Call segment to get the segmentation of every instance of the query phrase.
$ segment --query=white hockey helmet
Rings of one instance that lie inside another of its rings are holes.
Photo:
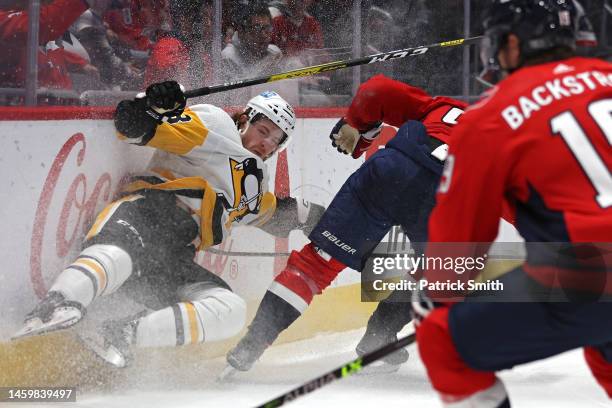
[[[266,91],[250,99],[246,107],[251,109],[248,114],[249,122],[259,113],[263,114],[281,129],[286,135],[279,145],[276,152],[282,151],[287,146],[291,139],[292,134],[295,129],[296,119],[295,113],[291,105],[275,92],[270,91]]]

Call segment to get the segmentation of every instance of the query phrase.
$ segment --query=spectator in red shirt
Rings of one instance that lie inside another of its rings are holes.
[[[285,0],[284,4],[274,3],[279,7],[273,19],[272,43],[277,45],[282,51],[285,58],[283,62],[287,69],[294,69],[326,62],[330,62],[330,58],[326,51],[322,50],[324,46],[321,26],[317,19],[306,12],[307,7],[311,4],[311,0],[302,1],[298,0]],[[318,75],[300,79],[300,91],[305,91],[318,99],[317,103],[328,103],[321,99],[323,90],[328,88],[330,79],[329,75]]]
[[[72,62],[77,61],[72,54],[68,61],[66,57],[68,52],[62,49],[48,49],[44,47],[48,42],[58,39],[68,28],[89,6],[85,0],[45,0],[41,6],[40,13],[39,49],[38,56],[38,87],[59,88],[69,89],[73,87],[67,71]],[[3,51],[0,67],[0,87],[23,87],[25,83],[28,23],[27,2],[16,2],[12,7],[0,11],[0,47]],[[84,66],[83,61],[79,60],[76,65]]]
[[[283,14],[274,18],[273,23],[272,43],[276,44],[283,52],[286,56],[296,56],[302,53],[306,49],[319,49],[324,47],[321,27],[319,23],[316,19],[306,12],[307,2],[299,0],[286,0],[286,6]]]
[[[173,30],[163,35],[153,47],[145,72],[145,84],[174,80],[188,87],[199,87],[210,81],[212,74],[211,70],[212,62],[210,55],[210,45],[212,21],[212,5],[210,1],[192,0],[170,0],[170,13],[172,20]]]
[[[103,20],[108,26],[117,36],[125,47],[137,50],[147,51],[153,48],[159,32],[164,30],[169,32],[170,28],[168,24],[166,11],[167,5],[165,1],[140,0],[117,0],[115,4],[106,10],[103,15]]]

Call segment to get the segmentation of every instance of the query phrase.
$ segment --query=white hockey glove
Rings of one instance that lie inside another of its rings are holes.
[[[380,133],[382,129],[382,123],[378,123],[371,129],[366,132],[362,133],[348,124],[344,118],[341,118],[334,127],[330,134],[330,138],[332,141],[332,146],[336,147],[338,151],[345,154],[349,154],[354,158],[359,158],[364,152],[368,150],[374,140]]]

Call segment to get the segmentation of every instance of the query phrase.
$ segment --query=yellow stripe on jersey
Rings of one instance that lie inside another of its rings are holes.
[[[203,190],[203,195],[201,205],[198,214],[200,217],[200,241],[199,249],[202,250],[215,244],[214,239],[214,223],[219,221],[213,219],[215,206],[222,204],[217,204],[216,193],[206,180],[200,177],[186,177],[157,184],[153,184],[142,180],[137,180],[129,184],[124,190],[128,192],[135,192],[140,190],[149,189],[169,191],[192,190]]]
[[[191,303],[187,302],[184,303],[187,314],[189,324],[191,343],[192,344],[198,343],[198,322],[194,305]]]
[[[155,184],[149,183],[143,180],[136,180],[124,188],[124,191],[130,192],[134,192],[139,190],[148,189],[171,191],[176,190],[203,190],[209,187],[209,185],[207,181],[201,177],[184,177],[175,180],[171,180]]]
[[[263,196],[260,206],[259,215],[257,219],[255,220],[254,225],[259,227],[263,225],[268,222],[275,212],[277,203],[276,200],[276,196],[270,192],[266,192]]]
[[[214,210],[217,203],[215,191],[211,188],[205,188],[201,206],[201,242],[200,246],[203,248],[207,248],[213,245],[215,246],[213,229],[214,227],[213,222],[218,221],[213,219]]]
[[[144,197],[141,195],[133,194],[124,197],[111,203],[104,208],[98,215],[93,225],[90,229],[86,236],[86,240],[90,239],[98,234],[103,227],[117,210],[121,204],[128,201],[132,202]]]
[[[187,108],[181,116],[175,123],[165,122],[157,126],[154,136],[146,145],[155,148],[176,154],[183,155],[188,153],[194,148],[203,144],[208,136],[208,130],[199,117],[194,112]]]

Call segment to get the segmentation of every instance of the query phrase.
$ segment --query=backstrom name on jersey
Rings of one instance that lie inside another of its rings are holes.
[[[549,81],[532,89],[529,96],[523,96],[519,97],[517,104],[506,107],[502,112],[502,116],[511,129],[515,130],[522,126],[532,115],[543,107],[549,105],[555,101],[584,93],[587,90],[594,90],[600,87],[612,87],[612,75],[606,75],[597,71],[590,71],[567,76]]]

